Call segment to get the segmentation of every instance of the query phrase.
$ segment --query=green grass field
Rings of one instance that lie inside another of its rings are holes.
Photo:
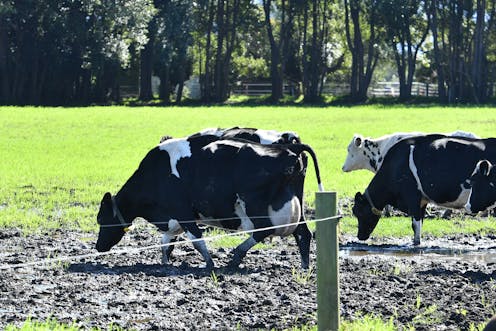
[[[352,197],[356,191],[363,191],[373,175],[365,170],[343,174],[341,167],[346,155],[346,148],[355,132],[374,137],[399,131],[447,132],[458,130],[470,131],[482,137],[495,136],[496,108],[460,107],[456,108],[391,106],[333,107],[224,107],[183,107],[157,108],[96,107],[82,108],[30,108],[0,107],[0,227],[18,227],[27,233],[63,227],[93,232],[97,232],[96,213],[101,197],[107,190],[115,194],[137,167],[148,150],[156,145],[163,134],[182,137],[208,127],[222,127],[241,126],[280,130],[293,130],[300,134],[304,142],[310,144],[318,155],[324,185],[327,190],[336,190],[339,197]],[[441,235],[459,231],[475,233],[496,233],[496,222],[492,219],[482,221],[473,218],[464,220],[427,220],[422,233]],[[404,218],[391,218],[380,222],[374,234],[378,236],[411,236],[410,220]],[[392,322],[366,316],[353,323],[344,322],[341,330],[380,330],[393,329]],[[37,325],[29,321],[22,330],[42,330],[49,329],[72,330],[76,327],[60,325],[53,321]],[[317,186],[312,165],[310,165],[305,189],[308,202],[312,203]],[[356,233],[356,220],[349,217],[343,220],[341,230],[347,233]],[[232,246],[231,242],[216,242],[217,246]],[[293,330],[308,330],[305,326]]]
[[[374,137],[399,131],[447,132],[461,130],[473,132],[482,137],[494,136],[496,108],[459,107],[455,108],[432,107],[374,106],[354,107],[195,107],[135,107],[41,108],[0,107],[0,147],[2,158],[0,165],[0,227],[19,227],[28,232],[57,228],[61,226],[88,231],[96,231],[95,217],[100,199],[107,190],[115,194],[137,167],[147,151],[156,145],[163,134],[182,137],[208,127],[222,127],[241,126],[280,130],[294,130],[317,152],[325,189],[338,191],[338,197],[352,197],[356,191],[363,191],[373,175],[364,170],[343,174],[341,167],[345,159],[347,146],[355,132]],[[409,222],[394,219],[381,222],[375,234],[383,232],[388,235],[410,234]],[[307,199],[311,204],[317,187],[312,164],[310,165],[305,188]],[[433,233],[453,232],[454,227],[448,222],[435,222]],[[493,222],[474,226],[470,224],[467,231],[492,231]],[[356,221],[345,218],[343,229],[348,232],[356,232]],[[430,225],[426,224],[425,230],[429,231]]]

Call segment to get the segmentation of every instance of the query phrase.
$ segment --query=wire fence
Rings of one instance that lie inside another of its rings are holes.
[[[250,234],[263,231],[271,230],[304,224],[311,223],[334,220],[339,220],[343,215],[338,215],[334,216],[305,221],[283,224],[260,228],[230,232],[223,234],[192,239],[186,239],[168,243],[151,245],[142,247],[130,248],[126,248],[105,252],[100,252],[68,256],[46,258],[35,261],[21,263],[0,265],[0,270],[9,270],[30,267],[36,267],[84,259],[111,255],[128,254],[133,254],[148,250],[171,246],[177,245],[192,244],[195,242],[204,241],[212,241],[226,237]],[[224,218],[220,219],[213,219],[208,221],[218,221],[234,219],[235,218]],[[259,216],[254,218],[266,218],[269,216]],[[123,227],[121,224],[111,225]],[[185,221],[189,223],[194,221]]]

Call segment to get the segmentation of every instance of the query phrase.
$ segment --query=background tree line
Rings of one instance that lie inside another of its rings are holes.
[[[326,81],[349,84],[350,101],[365,101],[371,82],[377,77],[399,80],[401,101],[411,98],[413,80],[437,84],[439,102],[445,103],[466,102],[487,103],[496,82],[496,0],[183,0],[3,0],[0,4],[0,104],[51,104],[56,105],[102,103],[121,100],[121,85],[139,84],[139,98],[145,101],[153,99],[152,74],[160,78],[159,98],[166,102],[181,102],[185,81],[192,75],[199,77],[202,102],[223,102],[229,97],[232,86],[241,81],[266,81],[272,84],[271,101],[281,100],[285,81],[298,86],[306,102],[320,101]]]

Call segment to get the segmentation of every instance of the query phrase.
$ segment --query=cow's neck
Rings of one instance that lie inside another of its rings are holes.
[[[136,217],[140,216],[135,207],[135,203],[131,203],[131,200],[127,199],[126,194],[120,191],[113,197],[114,204],[118,211],[123,219],[119,221],[122,223],[122,220],[126,223],[130,225]]]
[[[372,185],[375,183],[374,182],[373,180],[370,185],[367,188],[364,193],[365,196],[372,208],[374,208],[378,210],[378,211],[382,211],[389,202],[387,200],[387,196],[386,191],[376,185]]]

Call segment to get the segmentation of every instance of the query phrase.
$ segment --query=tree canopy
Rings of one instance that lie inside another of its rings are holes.
[[[164,102],[182,102],[184,95],[184,83],[192,76],[199,78],[201,100],[208,103],[225,101],[239,82],[265,82],[271,85],[271,100],[276,102],[283,98],[285,84],[289,84],[309,102],[319,101],[322,96],[326,82],[346,84],[351,101],[365,101],[371,84],[385,75],[385,70],[399,82],[401,100],[412,98],[412,82],[419,81],[437,85],[438,101],[445,103],[467,102],[484,103],[496,95],[496,0],[309,0],[45,0],[5,0],[0,3],[0,104],[62,105],[119,102],[123,85],[137,86],[140,100],[147,101],[158,97]],[[160,79],[158,95],[153,95],[152,75]]]

